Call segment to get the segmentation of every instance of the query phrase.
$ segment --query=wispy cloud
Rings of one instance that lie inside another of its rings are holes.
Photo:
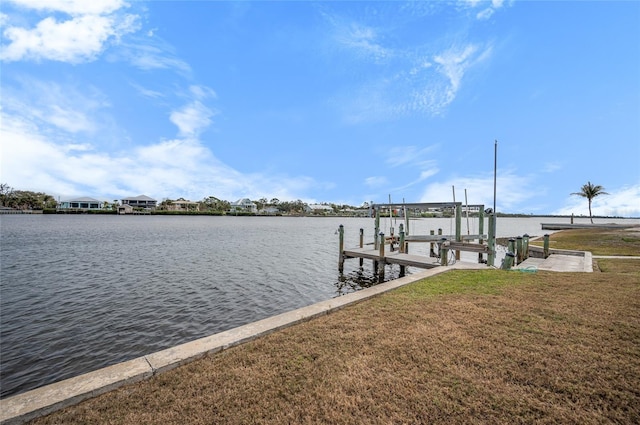
[[[492,49],[490,45],[481,49],[476,45],[468,44],[466,45],[453,47],[439,54],[434,57],[434,62],[438,64],[437,68],[439,72],[447,78],[449,82],[446,93],[446,97],[444,105],[448,105],[454,100],[461,85],[462,79],[467,70],[475,64],[489,57]]]
[[[387,156],[386,163],[394,167],[395,167],[407,164],[419,164],[424,162],[426,157],[436,149],[437,145],[433,145],[423,148],[419,148],[416,146],[411,145],[409,146],[395,146],[386,151],[385,154]]]
[[[211,118],[214,114],[214,112],[199,101],[194,101],[174,111],[170,114],[170,120],[178,127],[180,136],[182,137],[191,138],[196,137],[211,124]]]
[[[211,124],[211,118],[219,112],[204,105],[204,101],[209,98],[215,98],[217,93],[208,87],[193,85],[189,87],[189,93],[193,98],[189,103],[170,113],[170,121],[178,127],[180,137],[191,138],[195,138]]]
[[[496,11],[504,6],[505,2],[504,0],[461,0],[462,7],[470,8],[474,10],[476,19],[481,20],[488,20],[493,16]],[[477,9],[481,9],[480,10],[476,12]],[[513,3],[510,0],[509,3]]]
[[[432,167],[421,170],[418,177],[414,180],[402,186],[394,188],[390,191],[395,192],[402,192],[418,184],[422,183],[428,179],[436,175],[441,171],[436,165],[436,161],[432,161]]]
[[[385,47],[380,43],[378,31],[372,27],[363,25],[354,21],[346,25],[337,25],[335,31],[335,37],[339,45],[343,46],[359,56],[372,59],[376,62],[381,62],[390,57],[393,53],[391,49]]]
[[[372,188],[384,187],[384,186],[388,185],[388,180],[386,177],[380,176],[373,176],[365,178],[365,185]]]
[[[439,145],[432,145],[422,148],[412,145],[407,146],[395,146],[383,152],[386,158],[385,163],[393,168],[403,166],[401,175],[404,177],[418,175],[413,180],[398,187],[388,189],[392,192],[402,192],[409,188],[425,181],[440,172],[437,161],[434,157],[434,152]]]
[[[10,15],[6,15],[3,35],[8,44],[3,44],[0,53],[0,59],[4,61],[35,60],[49,60],[73,63],[92,61],[102,52],[110,40],[117,42],[122,36],[139,30],[138,16],[133,14],[115,13],[125,4],[119,1],[107,2],[53,1],[47,2],[22,0],[13,2],[24,8],[54,12],[62,12],[71,16],[65,20],[59,20],[53,16],[46,17],[32,27],[18,26],[12,23]]]
[[[130,85],[139,93],[143,96],[145,97],[154,99],[161,98],[165,97],[164,93],[163,93],[159,91],[146,88],[139,84],[133,82],[129,82]]]
[[[402,116],[421,114],[432,116],[441,115],[456,98],[463,85],[464,78],[470,70],[491,57],[493,48],[491,41],[468,41],[456,34],[446,35],[436,42],[429,40],[418,41],[413,45],[397,45],[392,42],[403,30],[405,22],[428,19],[428,14],[402,15],[402,22],[389,21],[376,26],[368,25],[365,18],[360,22],[327,14],[326,19],[330,22],[337,48],[333,54],[343,54],[345,50],[349,53],[348,61],[353,64],[348,70],[362,69],[363,78],[346,93],[342,93],[334,98],[334,103],[340,107],[347,122],[355,124],[370,121],[392,120]]]
[[[95,87],[86,87],[82,89],[70,84],[64,85],[50,81],[43,81],[23,76],[13,84],[6,84],[3,90],[3,107],[7,112],[14,113],[40,125],[45,124],[53,127],[58,130],[70,133],[90,133],[96,131],[98,124],[94,118],[96,112],[109,106],[107,98]]]
[[[145,38],[137,37],[133,37],[130,41],[121,43],[117,52],[110,54],[108,59],[114,61],[124,60],[137,68],[143,70],[150,70],[163,69],[176,71],[184,75],[188,75],[191,71],[190,65],[176,55],[173,48],[152,33]]]

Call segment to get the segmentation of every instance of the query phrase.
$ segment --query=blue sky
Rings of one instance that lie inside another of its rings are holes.
[[[360,205],[364,202],[437,202],[453,200],[452,187],[461,202],[466,189],[469,203],[493,204],[494,141],[498,140],[497,203],[498,211],[534,214],[588,214],[586,199],[569,195],[588,181],[604,186],[610,195],[594,199],[593,214],[640,217],[640,2],[532,1],[328,2],[121,1],[3,0],[0,11],[1,45],[1,181],[17,189],[43,191],[63,199],[82,195],[107,200],[143,194],[157,198],[200,200],[208,195],[231,201],[244,197]]]

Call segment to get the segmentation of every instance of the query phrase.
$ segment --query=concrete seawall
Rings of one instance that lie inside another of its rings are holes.
[[[140,381],[202,357],[252,340],[276,331],[314,318],[416,281],[453,269],[486,268],[486,266],[459,262],[449,267],[440,267],[427,270],[352,293],[258,321],[131,360],[48,385],[20,394],[0,400],[0,424],[20,424],[104,393],[124,385]]]

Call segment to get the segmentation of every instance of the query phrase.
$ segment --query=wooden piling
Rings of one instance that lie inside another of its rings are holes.
[[[511,252],[507,252],[504,259],[502,263],[501,269],[506,270],[510,270],[512,267],[514,263],[515,256],[516,255]]]
[[[440,256],[441,265],[444,266],[448,266],[448,251],[449,251],[448,247],[446,243],[447,239],[442,237],[440,245]]]
[[[339,272],[342,273],[344,269],[344,227],[341,223],[341,225],[339,225],[339,265],[338,263]]]
[[[435,242],[430,242],[430,251],[429,256],[431,257],[435,257],[437,256],[435,252]],[[434,230],[430,230],[430,235],[433,236],[434,236]]]
[[[379,232],[379,255],[380,259],[377,266],[378,270],[378,278],[379,282],[384,282],[384,275],[385,263],[384,259],[385,251],[385,236],[383,232]]]
[[[359,247],[362,248],[364,247],[364,229],[362,228],[360,228],[359,239]],[[362,269],[364,260],[363,258],[359,258],[359,265]]]
[[[488,254],[487,265],[493,267],[495,263],[495,246],[496,242],[495,237],[495,211],[489,214],[489,221],[488,244],[489,252]]]
[[[524,234],[523,237],[523,259],[525,260],[529,258],[529,240],[530,236],[528,234]]]
[[[523,238],[519,235],[516,239],[516,264],[519,264],[523,262]]]
[[[479,209],[478,215],[479,221],[478,234],[483,236],[484,232],[484,205],[481,205]],[[484,259],[483,258],[483,253],[479,253],[478,256],[478,261],[479,263],[483,263]],[[481,237],[479,240],[479,244],[481,245],[483,244],[483,240]]]
[[[380,213],[379,209],[375,209],[375,218],[374,239],[374,249],[378,249],[379,245],[378,244],[378,236],[380,228]]]
[[[405,223],[405,231],[406,235],[409,235],[409,215],[408,215],[406,207],[403,206],[403,211]]]
[[[461,234],[462,212],[462,205],[457,203],[455,212],[456,218],[456,227],[455,232],[456,242],[460,242],[462,241]],[[456,260],[460,260],[460,250],[456,250],[455,253]]]
[[[543,253],[545,259],[549,257],[549,235],[547,234],[544,235],[543,250],[544,255]]]
[[[400,253],[404,253],[405,239],[405,233],[401,223],[400,228],[400,232],[399,236],[400,240]],[[405,275],[406,270],[406,266],[402,265],[400,265],[400,277],[404,277]]]

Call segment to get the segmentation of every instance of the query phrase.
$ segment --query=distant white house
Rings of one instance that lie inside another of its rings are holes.
[[[259,211],[261,213],[259,214],[268,215],[277,215],[280,211],[277,207],[271,206],[267,207],[266,207]]]
[[[63,201],[58,203],[57,208],[63,210],[71,209],[92,210],[98,210],[102,209],[102,203],[98,200],[88,197],[82,197]]]
[[[175,200],[166,206],[167,211],[199,211],[200,203],[187,200]]]
[[[125,198],[121,200],[121,205],[128,205],[132,207],[138,207],[150,209],[154,209],[158,201],[145,195],[140,195],[138,196]]]
[[[333,214],[334,210],[331,206],[322,204],[311,204],[307,206],[307,211],[312,213],[315,214]]]
[[[247,198],[243,198],[231,203],[230,204],[230,212],[246,212],[257,213],[257,205]]]

